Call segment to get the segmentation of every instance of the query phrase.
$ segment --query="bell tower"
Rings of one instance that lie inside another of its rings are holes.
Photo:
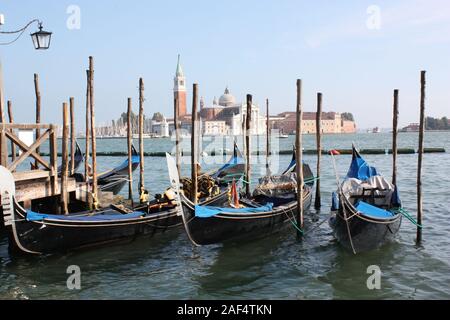
[[[181,67],[180,60],[180,55],[178,55],[178,60],[177,65],[176,74],[174,78],[174,97],[177,103],[176,107],[178,111],[178,116],[181,117],[185,115],[186,115],[186,87],[185,78]]]

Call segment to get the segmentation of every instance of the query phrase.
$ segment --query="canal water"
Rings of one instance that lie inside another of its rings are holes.
[[[375,251],[354,255],[340,247],[333,237],[328,223],[322,223],[300,241],[296,237],[295,231],[290,225],[283,231],[266,238],[226,246],[220,245],[192,247],[182,228],[153,238],[140,238],[133,242],[73,253],[43,257],[9,257],[6,235],[0,235],[0,299],[254,299],[450,299],[450,152],[450,132],[434,132],[425,134],[425,147],[444,147],[448,153],[425,154],[424,159],[423,191],[424,195],[423,244],[419,247],[415,245],[415,226],[404,218],[396,241]],[[416,211],[416,184],[417,154],[398,155],[398,183],[405,208],[415,217]],[[376,134],[324,135],[323,140],[324,149],[350,148],[353,141],[359,148],[390,148],[391,135],[387,133]],[[336,188],[335,176],[330,156],[323,156],[321,179],[323,207],[320,211],[312,209],[307,214],[307,223],[312,229],[329,216],[331,192]],[[162,192],[168,185],[167,170],[164,157],[147,157],[145,165],[146,185],[152,193]],[[214,142],[204,140],[203,170],[216,169],[225,158],[207,156],[212,148],[232,149],[231,140]],[[392,157],[388,155],[365,155],[366,160],[389,178],[392,173]],[[126,139],[98,139],[98,151],[126,151]],[[67,289],[67,267],[75,264],[81,268],[81,290]],[[174,143],[168,139],[149,139],[145,141],[145,151],[171,151]],[[368,290],[368,266],[377,265],[381,271],[381,289]],[[417,147],[417,133],[399,133],[399,147]],[[100,171],[113,167],[124,160],[120,157],[98,157]],[[272,139],[272,149],[287,150],[291,148],[295,138],[290,135],[288,139]],[[253,186],[264,169],[265,157],[254,157]],[[291,156],[286,155],[272,158],[273,172],[286,168]],[[352,156],[342,155],[336,158],[340,177],[344,177]],[[304,138],[305,149],[315,149],[315,137],[307,134]],[[304,155],[305,159],[315,171],[316,156]],[[183,173],[189,175],[189,164],[184,164]],[[264,138],[260,137],[261,150],[264,150]]]

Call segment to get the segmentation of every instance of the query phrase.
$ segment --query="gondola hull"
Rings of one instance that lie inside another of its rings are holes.
[[[63,252],[104,245],[115,242],[130,242],[141,236],[151,237],[183,226],[180,207],[164,208],[159,210],[153,210],[145,215],[134,219],[120,219],[108,221],[91,221],[55,219],[45,219],[41,221],[27,221],[27,212],[15,202],[11,222],[8,228],[10,250],[14,253],[47,254]],[[227,192],[224,192],[204,202],[209,205],[222,205],[227,199]],[[107,214],[115,210],[109,209],[94,213],[96,215]],[[136,207],[135,211],[146,212],[147,206]],[[78,213],[71,216],[89,216],[86,214]]]
[[[357,253],[368,251],[376,249],[388,243],[393,241],[400,228],[402,218],[401,215],[397,215],[390,221],[380,221],[370,220],[363,216],[363,220],[360,215],[355,215],[348,220],[348,230],[347,227],[347,223],[344,218],[343,212],[342,210],[330,219],[330,225],[333,231],[333,234],[340,244],[348,250],[352,251],[354,249],[356,254]],[[351,242],[350,240],[349,233],[351,236]]]
[[[26,220],[26,214],[17,204],[14,209],[14,221],[9,233],[10,241],[10,250],[13,252],[21,252],[39,254],[48,254],[58,252],[65,252],[73,250],[102,245],[113,242],[131,241],[140,236],[152,236],[178,227],[182,225],[182,221],[177,208],[170,209],[133,219],[127,219],[97,222],[71,221],[46,219],[42,221],[30,221]]]
[[[293,220],[295,216],[298,204],[294,201],[274,209],[273,211],[264,213],[240,214],[221,214],[208,218],[204,218],[196,217],[194,207],[190,201],[182,197],[182,208],[188,234],[193,242],[199,245],[205,245],[217,243],[227,243],[249,238],[253,239],[266,236],[284,228],[289,220]],[[311,192],[309,190],[304,195],[304,211],[308,210],[311,204]]]

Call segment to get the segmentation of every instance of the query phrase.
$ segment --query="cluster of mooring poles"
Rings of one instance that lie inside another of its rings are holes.
[[[89,67],[86,71],[87,83],[86,92],[85,164],[84,169],[86,190],[91,190],[90,197],[86,198],[90,208],[98,209],[97,159],[96,142],[94,94],[94,64],[93,57],[89,56]],[[74,174],[74,159],[76,143],[75,118],[75,104],[74,97],[69,97],[69,104],[63,102],[62,153],[60,207],[61,213],[65,214],[69,213],[68,204],[67,180],[69,176]],[[302,80],[296,79],[296,130],[295,145],[297,188],[297,206],[296,223],[299,237],[304,227],[303,194],[304,180],[302,167],[302,117],[303,113],[302,98]],[[425,115],[425,99],[426,71],[421,71],[420,84],[420,115],[417,178],[417,227],[416,242],[420,244],[422,237],[423,200],[422,195],[422,171],[424,147]],[[199,165],[197,139],[200,134],[198,126],[198,83],[193,83],[191,153],[192,202],[197,203]],[[246,161],[245,172],[245,193],[250,197],[251,187],[251,149],[252,95],[246,94],[246,113],[243,117],[243,141]],[[144,119],[144,83],[142,78],[139,78],[139,117],[138,121],[140,166],[138,187],[140,203],[146,202],[146,192],[144,182],[144,145],[143,141]],[[322,147],[321,136],[323,130],[321,126],[322,114],[322,93],[318,92],[317,97],[316,126],[316,145],[317,161],[316,192],[314,208],[321,209],[320,178]],[[392,149],[393,164],[392,173],[392,183],[397,186],[397,159],[398,149],[397,144],[399,105],[399,90],[395,89],[393,93],[393,116]],[[131,126],[132,100],[127,98],[127,131],[129,199],[133,205],[132,148],[132,130]],[[39,75],[34,73],[36,138],[38,142],[41,138],[41,93],[39,87]],[[175,147],[177,169],[179,174],[181,169],[180,138],[179,102],[175,95],[174,102],[174,126],[176,138]],[[266,99],[266,174],[270,175],[270,138],[271,130],[269,114],[269,99]],[[51,162],[56,165],[56,136],[53,132],[49,139],[54,141],[50,145]],[[0,91],[0,123],[5,123],[3,99],[3,91]],[[7,100],[7,111],[10,124],[14,124],[12,102]],[[11,156],[13,163],[17,156],[15,143],[11,141]],[[32,170],[38,169],[40,161],[36,158],[32,166]],[[7,156],[7,148],[3,147],[1,156],[3,160]],[[34,152],[39,155],[40,151],[38,146]],[[0,143],[5,143],[6,139],[2,138]]]
[[[297,90],[296,101],[296,133],[295,142],[297,189],[297,212],[296,219],[298,236],[302,236],[302,231],[304,227],[303,194],[304,181],[302,160],[302,117],[303,113],[302,102],[302,79],[297,79],[296,86]],[[421,182],[424,147],[423,142],[425,126],[425,71],[421,71],[420,119],[417,182],[417,231],[416,242],[419,244],[422,238],[422,215],[423,211],[422,196],[422,182]],[[198,84],[193,84],[191,154],[192,202],[197,203],[197,179],[198,175],[197,140],[196,138],[199,133],[197,127],[197,108]],[[247,94],[246,99],[246,113],[244,117],[243,130],[243,141],[246,159],[245,176],[244,182],[246,195],[249,196],[251,191],[251,121],[252,95]],[[317,96],[316,127],[317,169],[316,182],[316,192],[314,206],[317,210],[321,208],[321,191],[320,178],[322,147],[321,137],[323,129],[321,124],[322,116],[322,108],[323,94],[318,91]],[[396,187],[397,183],[397,156],[398,150],[397,145],[399,102],[399,89],[394,89],[393,116],[393,126],[392,147],[393,165],[392,182]],[[269,99],[266,99],[266,174],[270,176],[270,171],[269,158],[271,153],[270,146],[270,135],[271,131],[269,115]],[[176,132],[176,152],[177,164],[180,163],[179,144],[179,136]],[[175,99],[174,103],[175,119],[175,131],[179,128],[178,123],[177,102]],[[179,165],[176,166],[180,170]]]
[[[89,56],[89,67],[86,71],[86,102],[85,157],[84,174],[87,194],[86,201],[90,209],[97,209],[99,205],[98,195],[97,159],[94,94],[94,58]],[[75,172],[76,131],[75,126],[75,97],[69,97],[69,103],[63,101],[62,108],[62,145],[60,177],[61,181],[59,196],[59,211],[63,214],[69,214],[69,203],[68,180]],[[49,150],[52,180],[59,174],[56,172],[58,152],[56,146],[56,125],[41,125],[41,95],[38,74],[34,74],[35,108],[35,125],[16,125],[23,129],[35,128],[35,138],[37,146],[34,150],[26,151],[22,148],[27,155],[32,155],[35,159],[31,164],[31,170],[38,170],[43,161],[39,161],[41,154],[39,144],[50,137]],[[147,200],[144,179],[144,150],[143,137],[144,115],[144,83],[142,78],[139,78],[139,144],[140,168],[138,189],[141,204]],[[127,131],[128,153],[129,199],[133,205],[131,155],[132,151],[131,110],[131,98],[128,98],[128,126]],[[11,137],[11,162],[16,162],[17,156],[16,145],[21,143]],[[6,123],[3,101],[3,87],[0,96],[0,124]],[[7,111],[10,126],[14,124],[12,101],[7,100]],[[8,151],[6,145],[1,150],[2,164],[7,164]],[[50,134],[42,136],[40,130],[45,127],[51,129]],[[58,183],[54,180],[52,190],[56,194]],[[0,143],[6,142],[6,135],[2,129],[2,137]],[[12,137],[13,126],[10,130]],[[30,202],[25,199],[25,203]]]

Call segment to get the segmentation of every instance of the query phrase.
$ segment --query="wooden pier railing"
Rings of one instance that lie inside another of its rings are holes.
[[[40,178],[44,175],[50,178],[53,191],[56,192],[57,186],[57,178],[58,174],[57,169],[57,148],[56,125],[50,124],[14,124],[0,123],[0,164],[12,172],[16,170],[20,164],[24,162],[29,157],[33,158],[38,164],[42,166],[44,170],[34,170],[27,172],[27,179]],[[17,130],[44,130],[30,146],[27,145],[19,139],[15,132]],[[44,159],[37,150],[46,140],[49,140],[50,156],[49,162]],[[8,151],[9,142],[18,147],[22,152],[20,155],[11,161],[8,161],[8,154],[14,150]]]

